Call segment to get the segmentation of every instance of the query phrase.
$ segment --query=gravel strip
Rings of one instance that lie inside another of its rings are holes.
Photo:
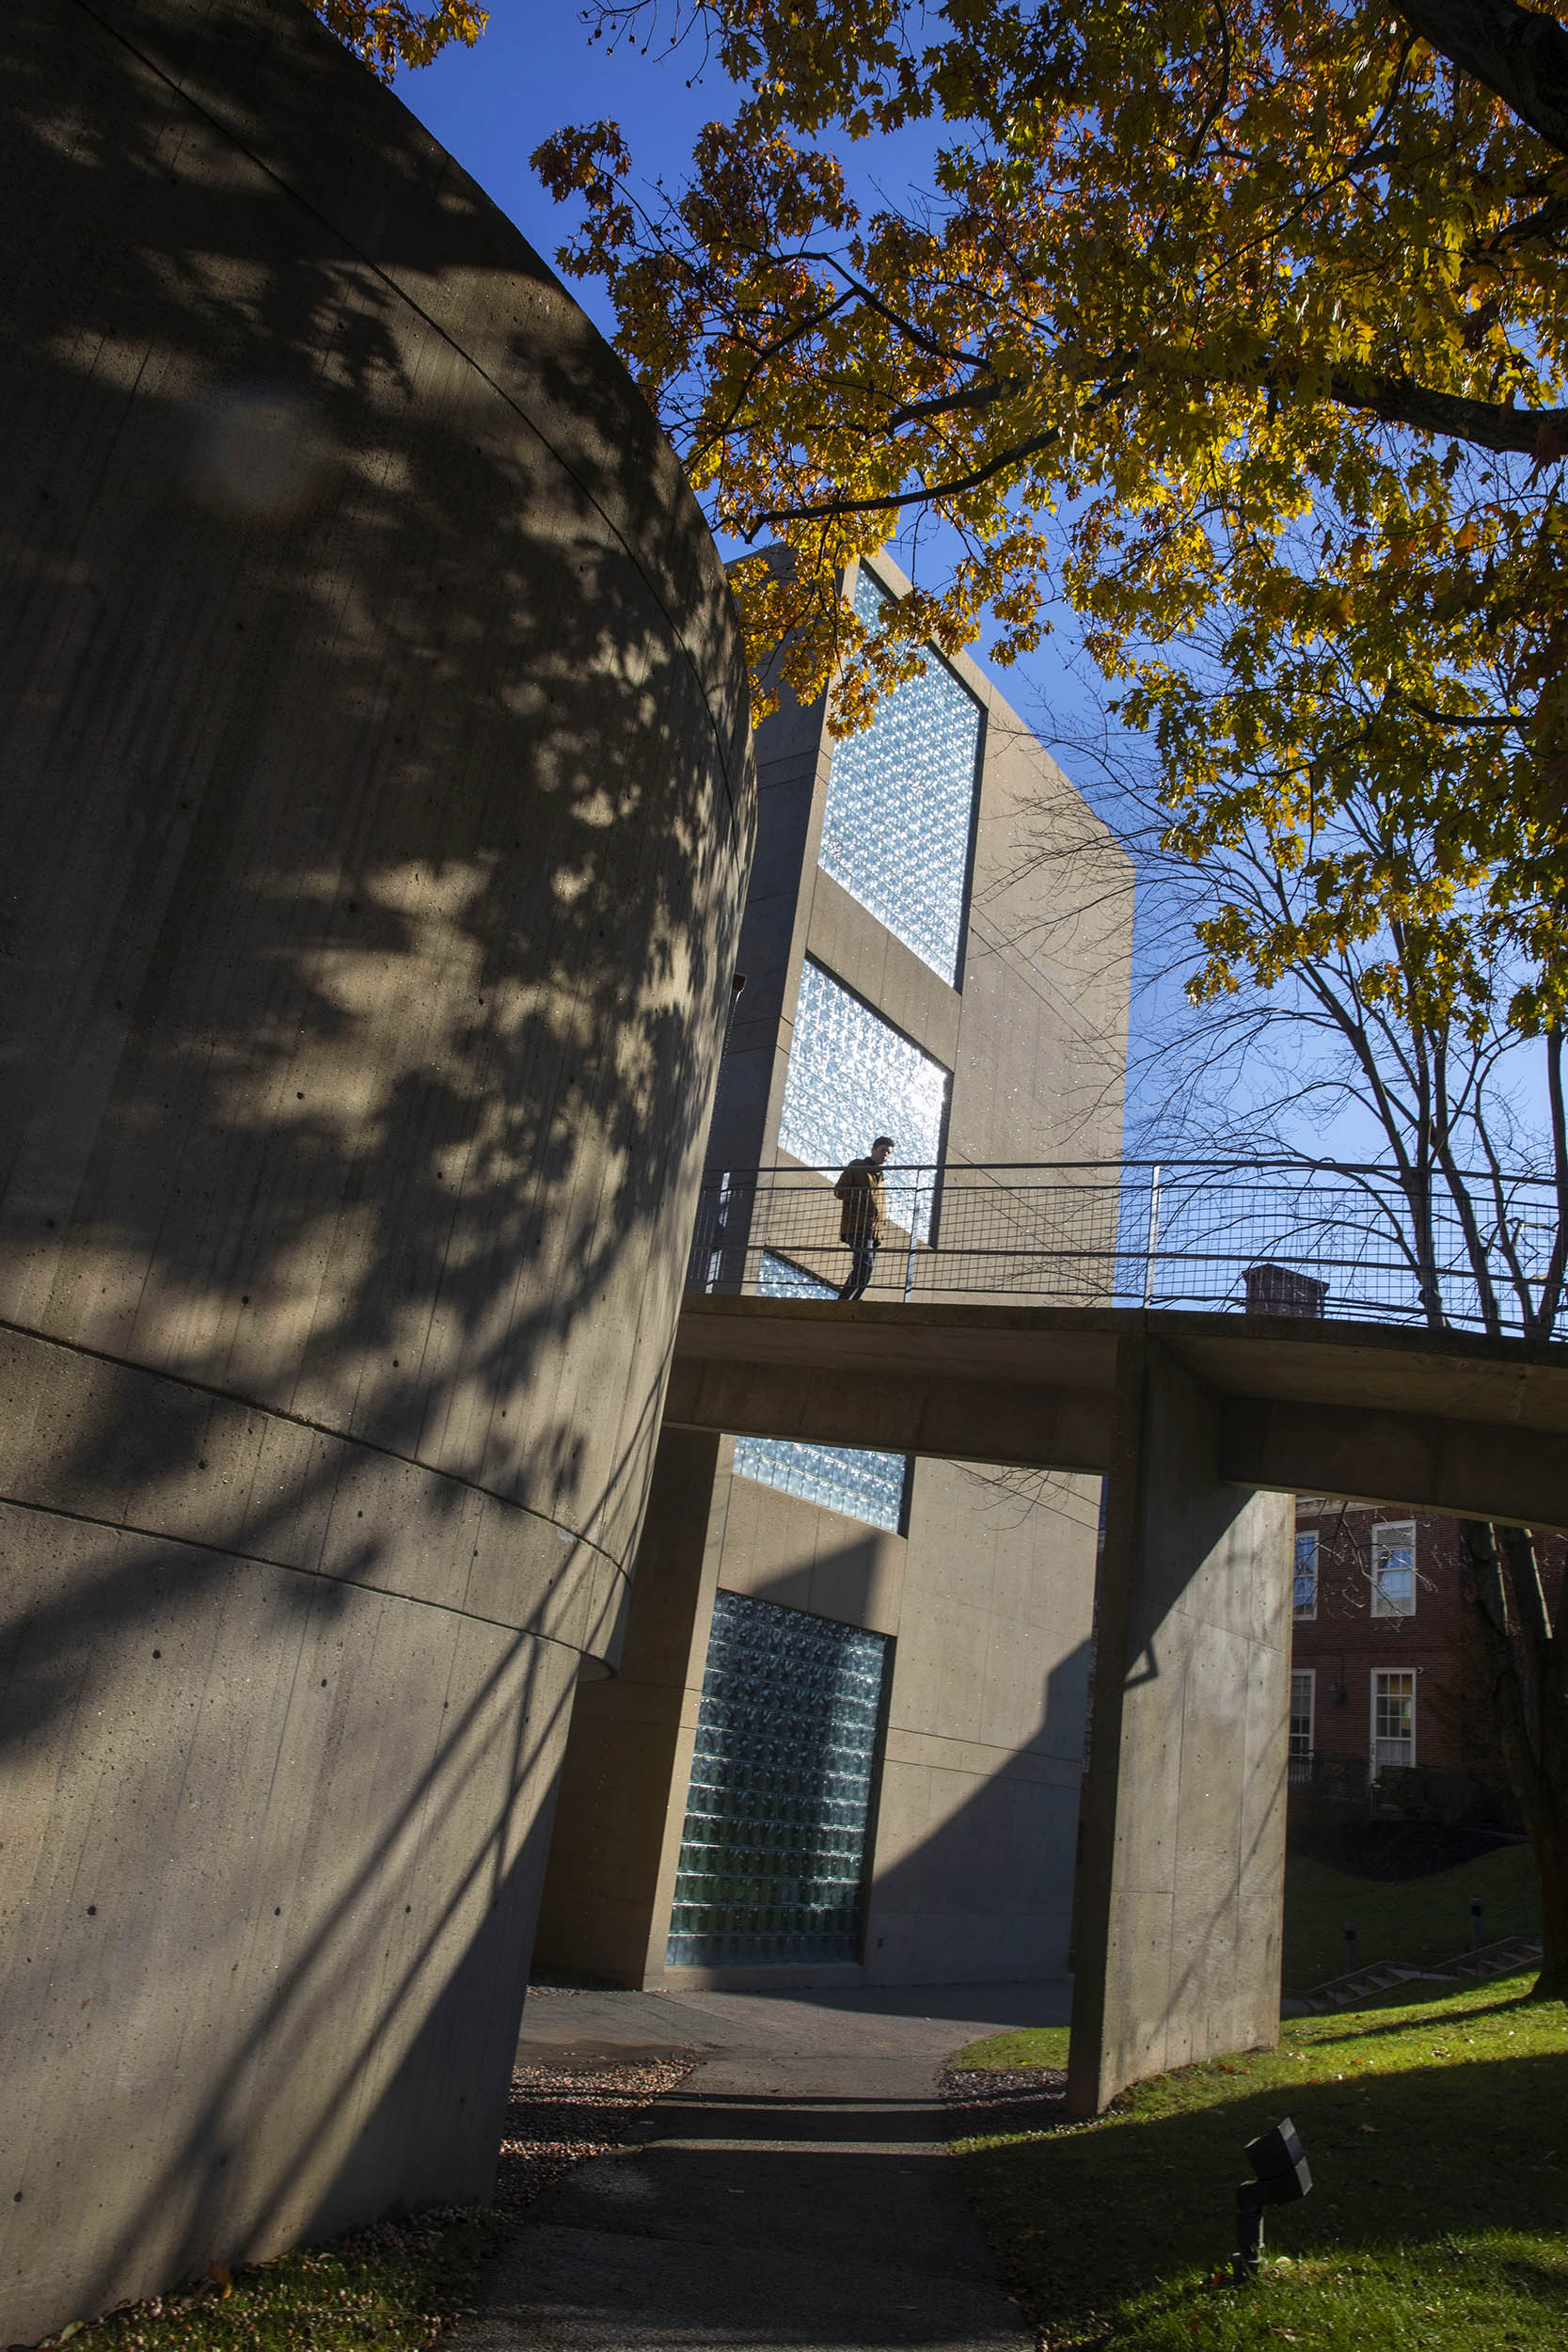
[[[1065,2122],[1066,2069],[1035,2066],[1014,2069],[943,2069],[938,2083],[946,2106],[948,2134],[956,2139],[1006,2132],[1037,2132],[1053,2129]]]
[[[539,2065],[520,2067],[514,2073],[501,2145],[495,2200],[496,2207],[508,2214],[522,2210],[571,2167],[613,2149],[641,2111],[682,2081],[696,2062],[694,2054],[659,2060],[577,2069]]]

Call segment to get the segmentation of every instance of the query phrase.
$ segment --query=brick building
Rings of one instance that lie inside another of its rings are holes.
[[[1301,1498],[1297,1513],[1290,1753],[1291,1788],[1348,1799],[1370,1797],[1373,1804],[1455,1820],[1512,1821],[1513,1810],[1492,1723],[1461,1528],[1454,1519],[1376,1505]],[[1564,1541],[1544,1538],[1541,1555],[1549,1601],[1557,1605],[1563,1581]]]

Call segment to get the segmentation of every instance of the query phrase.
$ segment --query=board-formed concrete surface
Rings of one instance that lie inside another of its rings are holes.
[[[1293,1498],[1235,1489],[1215,1473],[1217,1411],[1211,1392],[1160,1345],[1128,1351],[1099,1576],[1096,1692],[1077,1888],[1074,2008],[1068,2107],[1078,2118],[1099,2112],[1124,2084],[1228,2051],[1273,2044],[1278,2032],[1286,1814]]]
[[[481,192],[295,0],[12,0],[0,16],[0,471],[5,978],[0,1177],[0,2055],[7,2168],[0,2202],[0,2342],[26,2341],[180,2277],[424,2200],[483,2196],[490,2180],[566,1718],[581,1661],[611,1659],[657,1430],[752,836],[753,790],[744,671],[723,572],[671,448],[584,314]]]
[[[682,2086],[657,2102],[623,2149],[578,2168],[539,2203],[483,2281],[477,2308],[454,2339],[464,2352],[870,2352],[873,2346],[925,2352],[1026,2352],[1035,2337],[997,2281],[994,2265],[947,2147],[934,2078],[942,2060],[970,2039],[1019,2025],[1064,2023],[1069,1987],[1057,1979],[1035,1985],[826,1992],[779,1998],[745,1994],[530,1992],[518,2058],[579,2062],[648,2049],[696,2051],[700,2063]]]

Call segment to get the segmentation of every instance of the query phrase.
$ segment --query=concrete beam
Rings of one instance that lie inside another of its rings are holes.
[[[1104,1475],[1111,1457],[1111,1398],[1100,1391],[999,1381],[818,1371],[805,1366],[747,1362],[698,1363],[677,1357],[666,1395],[664,1426],[860,1447],[934,1457],[1032,1466],[1047,1461],[1055,1469]]]
[[[1568,1449],[1560,1434],[1435,1416],[1232,1397],[1223,1406],[1219,1444],[1220,1476],[1239,1486],[1418,1508],[1544,1529],[1568,1527]]]
[[[689,1296],[680,1318],[668,1418],[689,1426],[1101,1473],[1109,1461],[1118,1349],[1152,1342],[1224,1405],[1221,1477],[1244,1487],[1316,1493],[1568,1529],[1568,1347],[1457,1333],[1271,1317],[925,1300],[863,1304]]]

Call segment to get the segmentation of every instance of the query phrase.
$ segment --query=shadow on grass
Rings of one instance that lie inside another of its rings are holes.
[[[1450,1979],[1434,1979],[1428,1985],[1406,1985],[1390,1989],[1390,1994],[1357,2010],[1346,2012],[1345,2029],[1341,2034],[1323,2029],[1331,2021],[1324,2019],[1316,2025],[1311,2046],[1318,2051],[1340,2042],[1371,2042],[1411,2031],[1410,2010],[1426,2007],[1450,2013],[1455,1991]],[[1513,2010],[1534,2006],[1530,1993],[1514,1989],[1494,2001],[1465,2009],[1455,2031],[1463,2031],[1474,2021],[1495,2017]],[[1378,2008],[1396,2009],[1392,1994],[1396,1992],[1402,1995],[1397,2006],[1399,2012],[1384,2024],[1372,2025],[1360,2022]],[[1543,2004],[1547,2014],[1556,2005]]]
[[[1396,1961],[1418,1966],[1448,1961],[1469,1947],[1471,1898],[1483,1899],[1487,1939],[1540,1933],[1541,1887],[1530,1848],[1510,1845],[1436,1873],[1396,1880],[1360,1878],[1296,1851],[1288,1852],[1285,1880],[1283,1973],[1287,1988],[1301,1990],[1329,1980],[1344,1967],[1344,1931],[1347,1921],[1356,1925],[1360,1954],[1369,1964]]]
[[[1053,2345],[1098,2336],[1119,2307],[1140,2300],[1140,2333],[1165,2285],[1179,2301],[1190,2295],[1193,2275],[1227,2259],[1233,2241],[1234,2188],[1244,2174],[1243,2144],[1289,2111],[1312,2164],[1314,2194],[1268,2217],[1271,2250],[1299,2259],[1346,2259],[1389,2251],[1465,2265],[1468,2244],[1490,2233],[1561,2233],[1568,2206],[1568,2051],[1337,2076],[1331,2045],[1315,2044],[1307,2064],[1321,2068],[1318,2079],[1289,2080],[1289,2066],[1271,2057],[1259,2059],[1259,2089],[1217,2090],[1208,2070],[1210,2105],[1173,2114],[1140,2114],[1138,2095],[1098,2126],[969,2150],[967,2175],[1010,2285]],[[1433,2053],[1454,2057],[1472,2018],[1527,2005],[1503,2003],[1433,2023]],[[1568,2321],[1568,2280],[1517,2254],[1533,2276],[1519,2291],[1556,2301]]]

